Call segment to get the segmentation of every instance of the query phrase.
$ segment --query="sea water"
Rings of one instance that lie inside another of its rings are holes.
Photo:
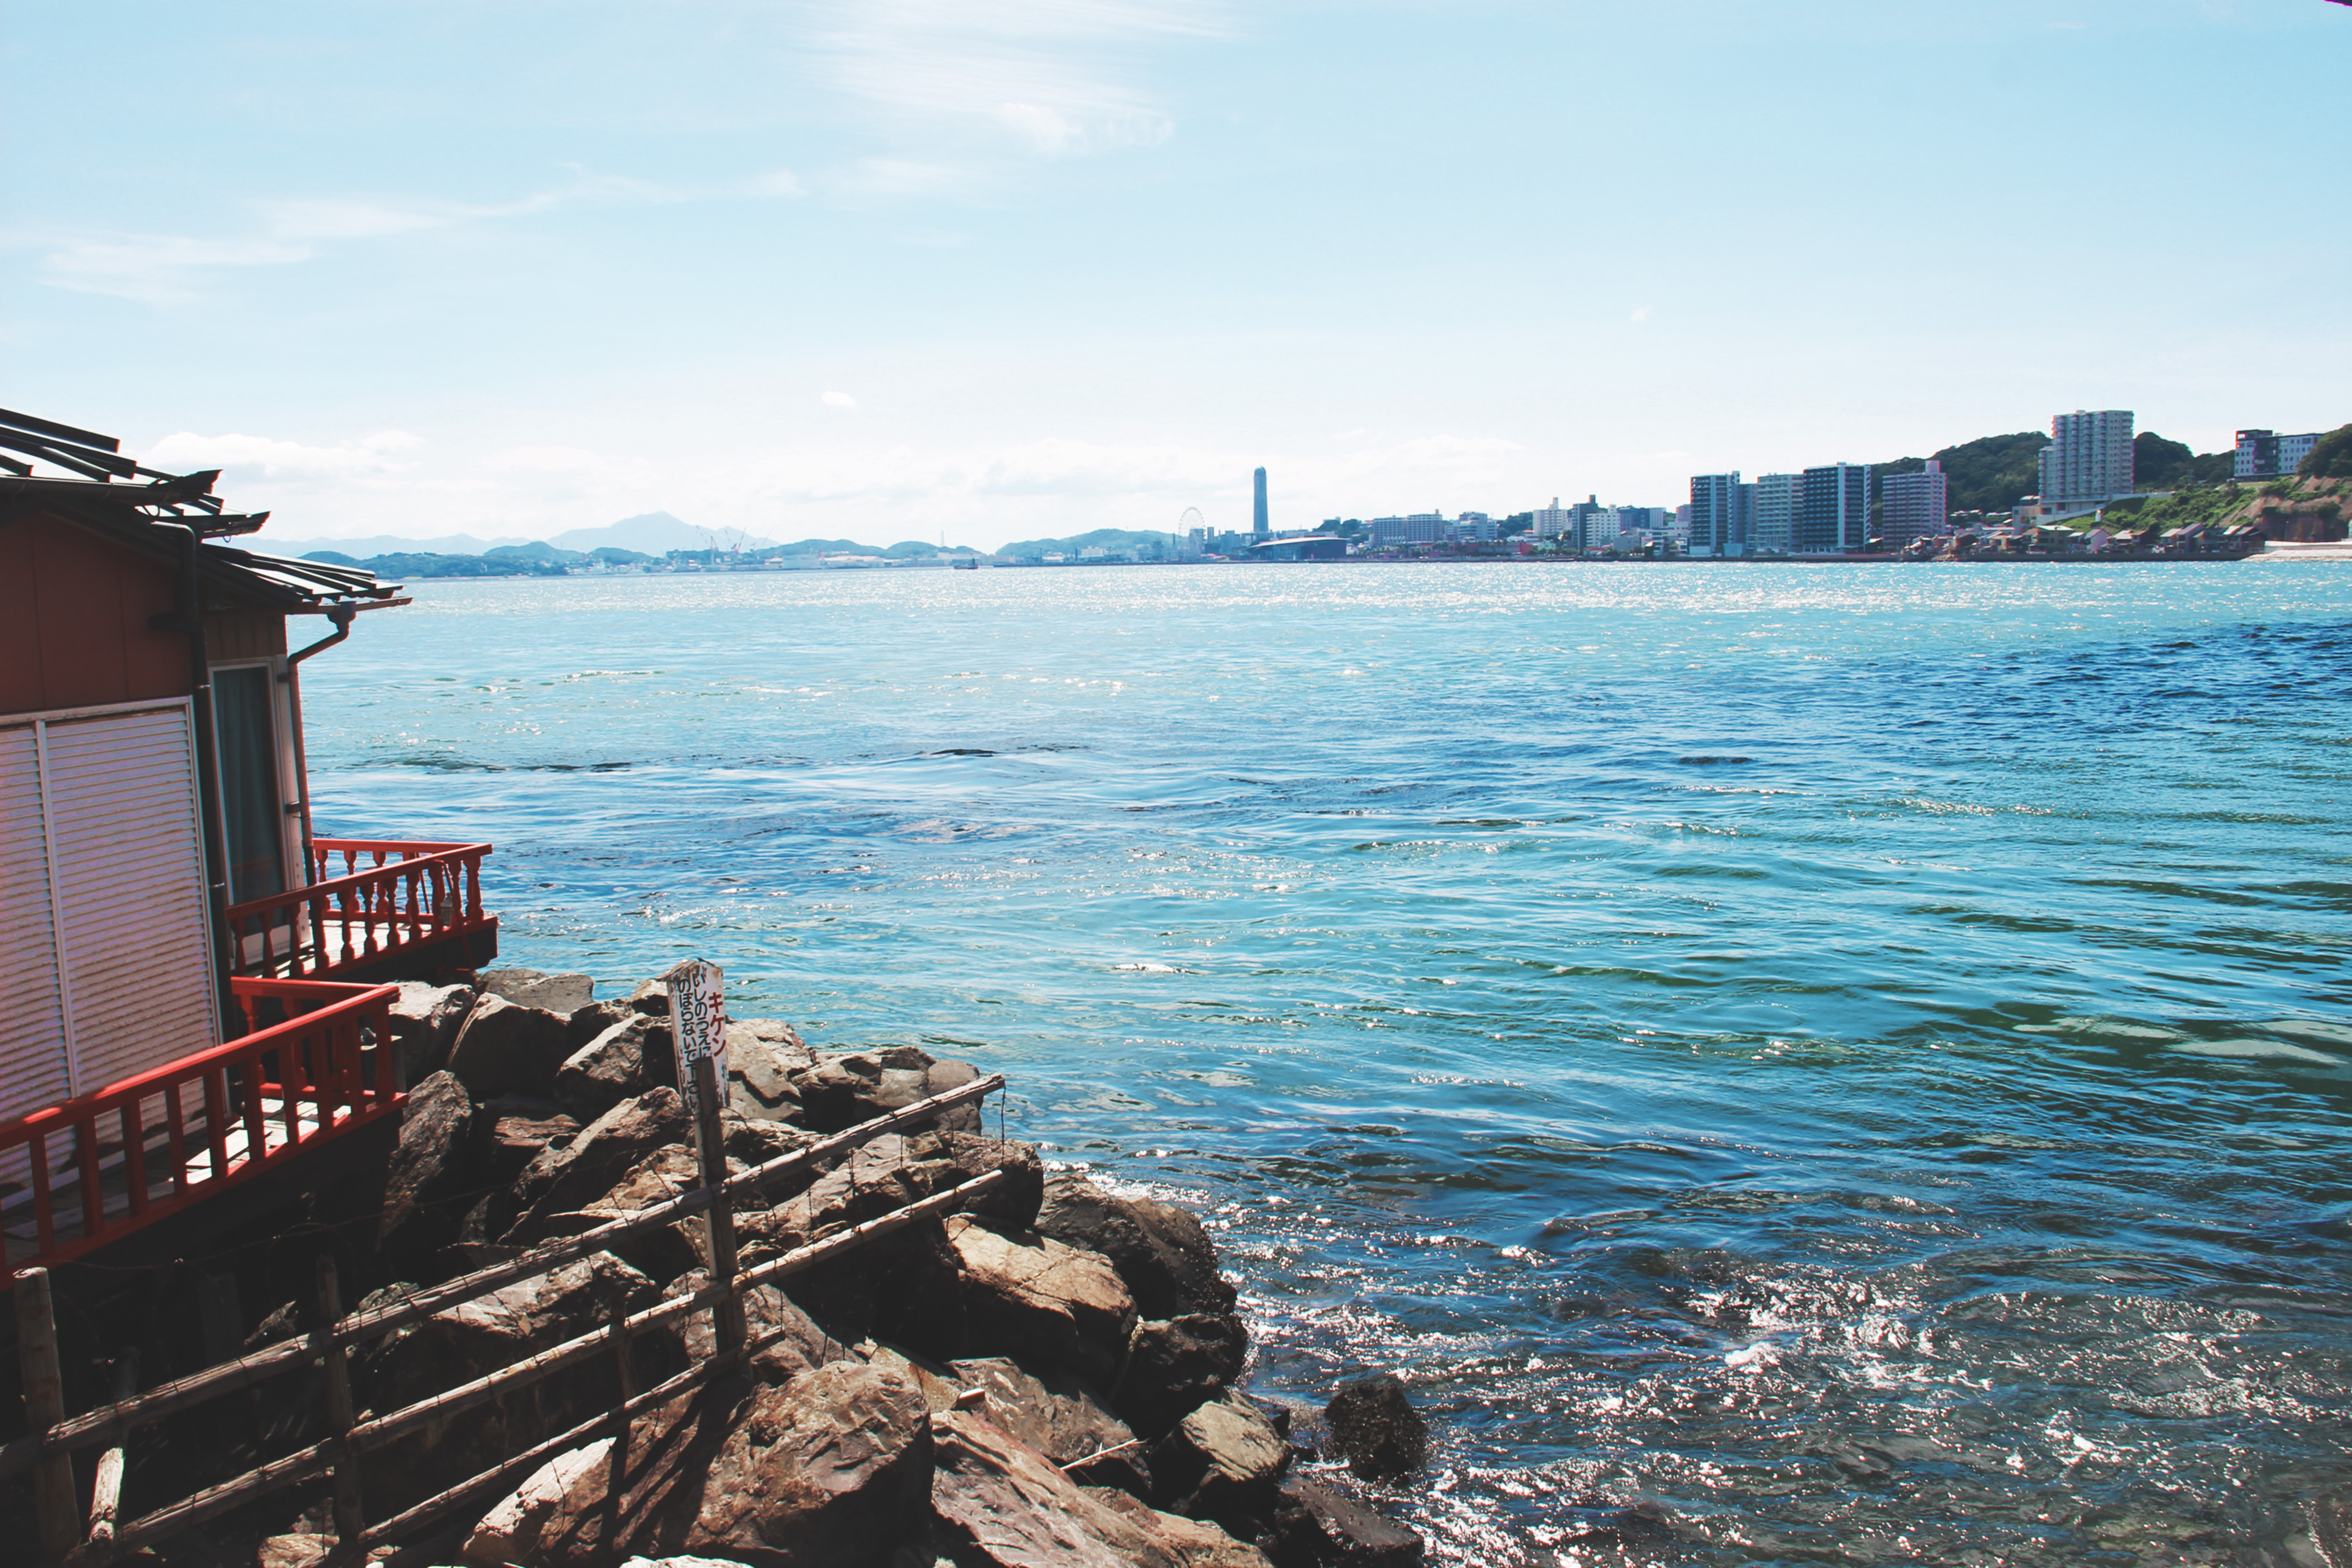
[[[508,962],[627,982],[697,954],[723,964],[736,1016],[782,1016],[825,1048],[909,1041],[1010,1075],[1009,1126],[1059,1163],[1196,1205],[1215,1230],[1255,1332],[1255,1392],[1319,1401],[1340,1376],[1395,1371],[1434,1424],[1431,1471],[1387,1501],[1457,1563],[2233,1563],[2310,1561],[2307,1501],[2352,1485],[2352,568],[2252,563],[2203,565],[1341,564],[772,573],[428,584],[304,670],[320,832],[495,843],[483,879]]]

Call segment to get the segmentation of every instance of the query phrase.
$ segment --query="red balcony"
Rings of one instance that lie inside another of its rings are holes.
[[[404,1100],[392,1068],[388,1010],[398,993],[393,986],[240,978],[231,987],[246,1011],[283,1011],[285,1021],[0,1126],[0,1279],[26,1266],[54,1264],[90,1252],[399,1110]]]
[[[226,911],[228,964],[234,975],[286,979],[424,979],[439,971],[478,969],[496,955],[497,917],[481,910],[480,866],[491,845],[315,838],[311,886],[234,905]]]

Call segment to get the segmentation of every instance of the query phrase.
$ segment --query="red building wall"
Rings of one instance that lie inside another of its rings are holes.
[[[172,568],[121,548],[51,515],[27,512],[0,523],[0,713],[40,711],[187,694],[191,689],[188,638],[180,634],[150,629],[149,617],[175,608],[175,574]]]

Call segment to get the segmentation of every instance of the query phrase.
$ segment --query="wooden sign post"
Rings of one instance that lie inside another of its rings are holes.
[[[698,959],[678,964],[662,977],[669,992],[680,1089],[692,1114],[703,1186],[715,1191],[727,1178],[721,1117],[729,1092],[726,1055],[723,973],[718,965]],[[746,1328],[742,1302],[732,1293],[736,1262],[731,1211],[722,1198],[704,1216],[708,1268],[713,1282],[730,1292],[715,1310],[715,1337],[721,1354],[732,1354],[745,1342]]]

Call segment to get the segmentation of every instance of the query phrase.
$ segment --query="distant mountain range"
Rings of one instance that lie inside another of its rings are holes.
[[[544,543],[559,551],[584,553],[606,547],[659,556],[672,550],[701,550],[712,547],[714,533],[687,523],[664,510],[631,517],[609,525],[569,530],[542,542],[514,535],[485,539],[467,534],[452,534],[423,539],[384,535],[336,539],[283,539],[265,532],[254,536],[247,546],[266,553],[299,557],[317,552],[330,552],[359,561],[383,556],[444,555],[478,556],[499,548]],[[715,534],[721,549],[740,542],[745,550],[772,547],[772,540],[724,531]]]

